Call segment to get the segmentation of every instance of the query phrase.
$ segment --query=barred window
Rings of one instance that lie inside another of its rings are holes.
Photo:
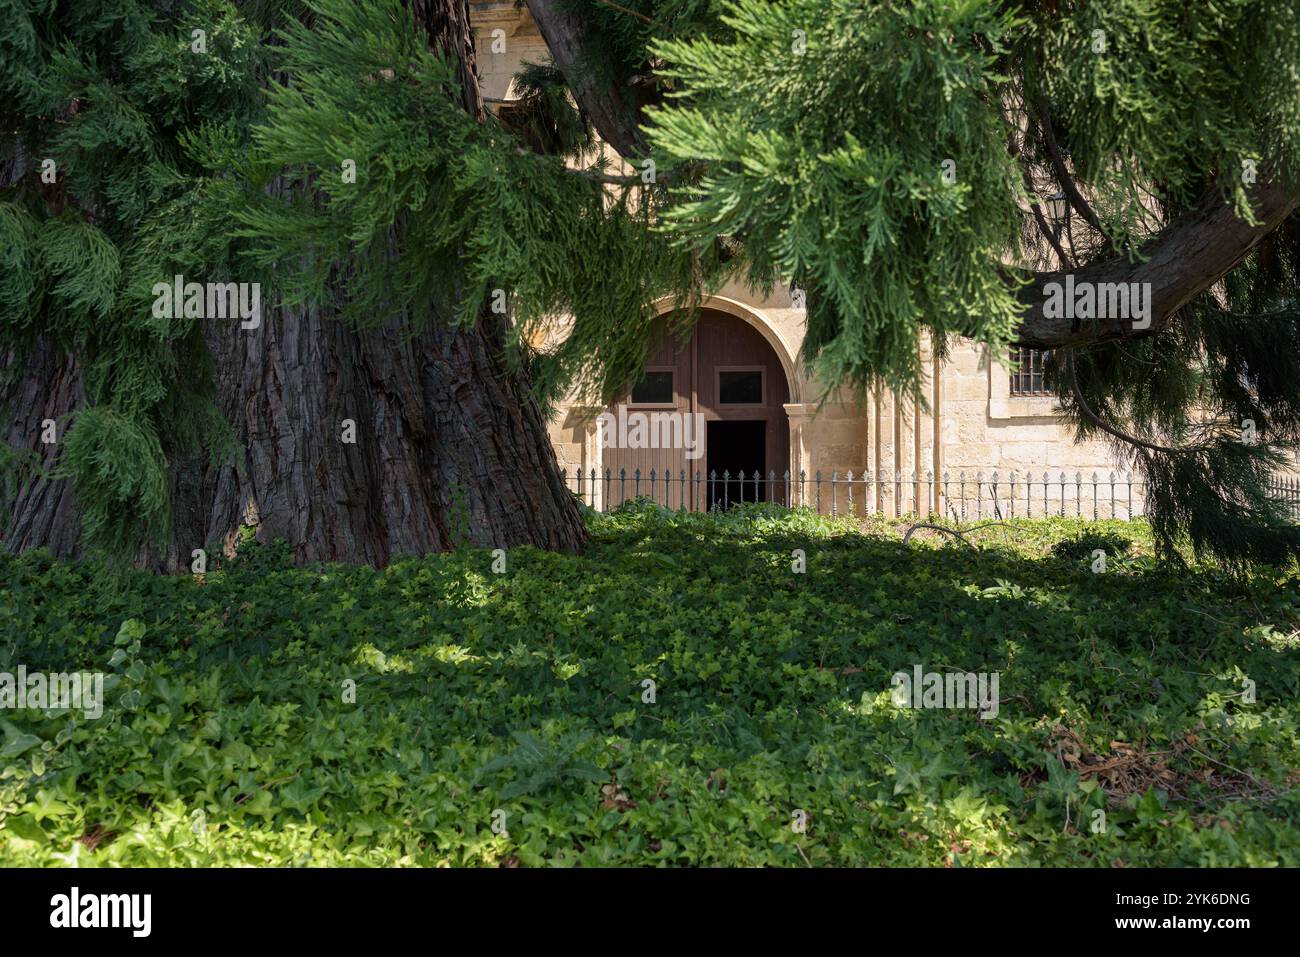
[[[1052,390],[1045,386],[1043,370],[1048,351],[1021,347],[1011,347],[1011,360],[1019,366],[1010,376],[1010,395],[1015,396],[1044,396],[1053,394]]]

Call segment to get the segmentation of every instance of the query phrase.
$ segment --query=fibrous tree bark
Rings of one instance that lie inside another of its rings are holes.
[[[39,339],[24,351],[0,349],[0,442],[34,453],[35,475],[47,473],[57,464],[60,417],[85,405],[80,370],[74,358],[53,348],[47,339]],[[79,536],[75,499],[67,482],[37,478],[21,482],[11,491],[3,539],[14,551],[30,547],[45,547],[58,556],[76,553]],[[44,424],[52,419],[54,428],[51,435]],[[48,435],[54,442],[43,441]]]
[[[343,560],[384,565],[400,555],[445,550],[462,543],[504,548],[524,544],[555,550],[580,549],[585,535],[575,500],[564,487],[543,416],[524,373],[506,366],[504,318],[485,313],[470,329],[434,322],[417,331],[396,318],[378,329],[359,330],[331,318],[328,309],[271,307],[258,329],[244,330],[224,319],[204,323],[203,336],[213,361],[218,402],[239,450],[234,461],[213,466],[205,457],[176,462],[172,483],[173,522],[169,541],[140,553],[139,564],[166,570],[188,567],[192,549],[234,542],[241,525],[254,525],[259,540],[285,539],[299,561]],[[0,409],[6,410],[0,441],[41,454],[44,473],[55,464],[59,446],[40,443],[42,421],[76,413],[85,403],[76,362],[38,341],[32,350],[0,354]],[[41,475],[19,486],[2,533],[11,550],[46,547],[58,555],[76,555],[80,540],[75,496],[67,483]],[[435,46],[457,58],[464,106],[472,116],[483,116],[467,0],[412,0],[409,9]]]

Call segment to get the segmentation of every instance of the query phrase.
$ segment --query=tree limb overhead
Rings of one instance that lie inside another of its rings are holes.
[[[1172,222],[1144,246],[1145,261],[1135,263],[1121,255],[1074,270],[1075,283],[1151,283],[1151,320],[1149,328],[1137,330],[1129,319],[1084,320],[1075,331],[1069,317],[1049,318],[1043,314],[1047,283],[1063,282],[1066,272],[1037,273],[1018,295],[1027,310],[1014,342],[1019,346],[1047,349],[1125,338],[1136,338],[1158,333],[1169,323],[1175,313],[1197,295],[1212,286],[1242,260],[1259,241],[1274,231],[1300,206],[1300,195],[1274,183],[1261,183],[1251,194],[1258,225],[1246,224],[1217,192],[1207,193],[1195,208]]]
[[[583,65],[584,49],[591,49],[598,41],[582,14],[570,12],[560,0],[527,0],[527,6],[557,66],[563,74],[575,98],[605,142],[626,159],[649,154],[649,145],[639,127],[641,105],[637,87],[608,82]]]

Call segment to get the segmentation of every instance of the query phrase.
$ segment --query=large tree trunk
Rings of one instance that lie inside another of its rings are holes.
[[[575,504],[563,486],[541,413],[520,378],[502,367],[500,333],[485,321],[465,332],[435,325],[415,336],[399,325],[359,333],[314,311],[286,310],[249,333],[218,320],[204,331],[216,365],[221,407],[241,450],[236,462],[215,467],[202,460],[177,462],[173,483],[173,533],[162,550],[142,553],[141,564],[167,570],[188,567],[193,548],[232,544],[241,525],[253,525],[260,540],[286,539],[300,561],[343,560],[384,565],[398,555],[450,549],[462,540],[491,548],[527,544],[560,551],[579,548],[584,534]],[[23,360],[22,373],[0,388],[0,406],[14,413],[2,438],[14,446],[38,451],[47,469],[54,464],[58,446],[41,444],[41,423],[83,406],[76,363],[40,346]],[[46,547],[57,555],[77,555],[79,532],[74,498],[67,482],[37,479],[20,486],[3,537],[11,549]],[[344,442],[344,420],[354,423],[355,443]]]
[[[73,358],[52,349],[46,340],[38,340],[29,351],[0,350],[0,443],[36,454],[36,472],[49,472],[57,463],[62,415],[85,406],[79,367]],[[0,517],[8,519],[0,529],[3,541],[15,550],[42,546],[59,556],[75,554],[80,533],[74,499],[67,482],[51,482],[29,478],[12,489],[1,488],[7,499],[0,507]],[[56,420],[55,442],[42,442],[45,420]],[[26,468],[19,475],[30,475],[33,470]]]
[[[459,516],[465,514],[470,542],[494,548],[526,544],[549,549],[574,549],[582,542],[581,523],[571,496],[564,490],[541,413],[520,378],[507,372],[500,361],[501,335],[484,320],[473,330],[457,331],[435,325],[415,336],[399,324],[360,333],[311,311],[291,310],[259,333],[208,330],[208,345],[218,365],[224,416],[236,428],[244,454],[244,469],[195,467],[180,472],[173,490],[182,560],[188,560],[187,541],[198,545],[254,519],[261,539],[286,538],[300,560],[338,559],[383,565],[396,555],[449,549],[457,544]],[[343,442],[344,420],[355,423],[355,444]]]
[[[166,570],[188,567],[192,550],[219,542],[231,546],[241,525],[254,525],[259,540],[286,539],[299,561],[342,560],[384,565],[398,555],[450,549],[463,541],[492,548],[528,544],[552,550],[580,549],[585,534],[574,498],[564,487],[541,413],[522,375],[510,372],[502,361],[505,331],[498,317],[484,315],[474,328],[456,330],[436,323],[417,333],[397,322],[376,330],[357,331],[316,310],[275,309],[255,331],[219,319],[204,325],[204,339],[214,361],[220,407],[241,450],[236,462],[215,467],[202,459],[176,462],[172,481],[173,527],[169,542],[141,553],[140,564]],[[40,344],[24,357],[0,353],[0,407],[11,414],[0,425],[0,440],[40,453],[47,469],[55,463],[58,446],[41,444],[41,423],[85,405],[76,362]],[[34,479],[19,487],[3,530],[3,541],[14,550],[43,546],[62,556],[77,554],[79,535],[75,498],[67,483]],[[412,0],[411,11],[436,45],[457,54],[466,110],[480,117],[481,109],[466,0]],[[345,442],[345,420],[351,420],[356,441]]]

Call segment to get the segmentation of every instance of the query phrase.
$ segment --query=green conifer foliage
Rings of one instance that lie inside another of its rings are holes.
[[[88,546],[130,556],[142,542],[165,532],[169,520],[168,456],[198,446],[220,451],[225,430],[211,403],[203,351],[192,321],[155,321],[150,310],[152,284],[213,263],[215,248],[223,246],[220,211],[200,201],[206,171],[187,150],[187,139],[217,127],[236,130],[250,119],[258,103],[258,32],[232,5],[211,0],[181,4],[114,0],[70,5],[44,0],[8,0],[0,14],[0,121],[5,131],[0,162],[0,350],[14,350],[7,374],[18,374],[37,334],[78,361],[87,404],[66,422],[55,476],[73,480]],[[10,488],[18,465],[30,474],[32,456],[6,453]]]
[[[534,380],[543,396],[552,399],[567,387],[604,397],[637,375],[651,345],[655,300],[669,296],[684,301],[697,282],[716,272],[709,259],[672,246],[651,232],[662,197],[655,189],[606,189],[603,183],[566,167],[566,157],[585,142],[575,129],[561,135],[562,154],[539,154],[515,131],[494,120],[479,123],[457,103],[454,67],[433,51],[398,0],[317,0],[310,27],[294,21],[280,35],[277,64],[290,79],[273,87],[265,120],[256,127],[243,191],[229,200],[243,226],[237,234],[254,242],[253,259],[264,268],[292,261],[304,268],[280,271],[276,280],[289,301],[319,301],[338,294],[331,282],[338,264],[347,264],[345,321],[376,325],[399,313],[414,324],[431,321],[471,324],[483,310],[504,309],[516,334],[511,348],[527,350],[547,323],[565,315],[572,322],[561,345],[547,355],[533,357]],[[534,68],[528,75],[538,96],[547,77]],[[356,177],[341,175],[345,163],[355,164]]]
[[[177,274],[213,281],[261,282],[267,296],[286,303],[327,300],[344,321],[375,326],[401,315],[414,328],[424,322],[470,323],[485,307],[504,302],[514,335],[506,345],[518,363],[528,363],[543,400],[572,387],[605,395],[635,376],[653,342],[653,301],[696,286],[709,264],[651,234],[657,192],[623,188],[607,192],[597,180],[566,169],[564,156],[536,154],[519,133],[493,120],[478,122],[452,101],[456,79],[398,0],[269,4],[109,2],[60,6],[44,0],[12,0],[0,20],[0,90],[7,175],[0,185],[0,347],[17,350],[6,372],[16,375],[37,335],[75,357],[84,382],[85,404],[60,424],[60,452],[52,476],[73,482],[86,544],[122,558],[168,534],[170,476],[176,457],[204,449],[217,456],[230,452],[230,435],[214,404],[211,362],[194,318],[154,315],[152,286]],[[562,313],[573,317],[570,333],[557,351],[533,354],[540,327]],[[34,459],[9,448],[0,459],[6,490],[31,473]],[[555,81],[537,73],[536,90],[556,108]],[[561,130],[570,151],[584,145],[578,129]],[[54,161],[55,181],[41,183],[41,162]],[[357,164],[354,182],[340,175],[344,159]]]
[[[1294,0],[1235,0],[1207,5],[1149,0],[1009,4],[923,0],[906,4],[821,0],[723,0],[720,31],[684,39],[640,27],[671,84],[662,105],[649,111],[648,136],[665,168],[703,171],[677,191],[664,231],[685,248],[705,248],[719,233],[741,240],[744,260],[755,282],[794,281],[808,293],[806,359],[826,382],[865,390],[877,383],[907,392],[919,385],[918,337],[969,336],[1002,362],[1023,320],[1017,285],[1037,271],[1070,271],[1113,257],[1141,258],[1143,245],[1210,190],[1252,220],[1251,185],[1266,177],[1300,192],[1300,5]],[[1103,437],[1136,462],[1148,484],[1148,507],[1162,551],[1170,555],[1179,536],[1233,564],[1300,554],[1300,535],[1266,494],[1268,474],[1300,438],[1300,341],[1297,337],[1296,217],[1155,335],[1059,351],[1048,371],[1081,438]],[[1040,220],[1044,195],[1063,189],[1070,200],[1063,227]],[[1258,444],[1242,441],[1246,419],[1258,428]]]

